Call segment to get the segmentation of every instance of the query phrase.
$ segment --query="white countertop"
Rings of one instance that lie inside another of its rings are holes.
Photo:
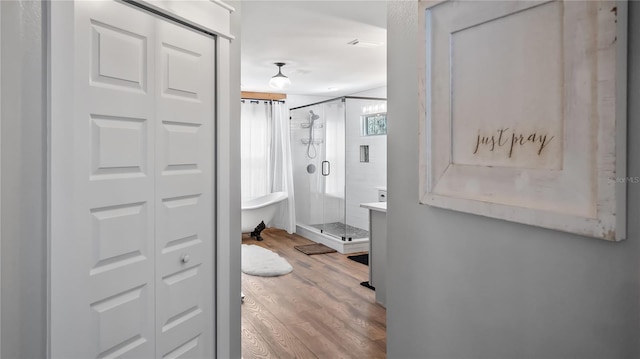
[[[387,209],[387,202],[374,202],[370,203],[364,203],[360,204],[360,207],[369,209],[386,213]]]

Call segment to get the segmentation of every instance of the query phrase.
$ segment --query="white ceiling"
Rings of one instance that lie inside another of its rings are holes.
[[[242,1],[241,83],[243,91],[271,92],[304,95],[342,96],[386,85],[386,1],[330,1],[275,1],[263,0],[259,1]],[[285,62],[282,73],[290,78],[292,85],[283,91],[274,89],[268,86],[269,79],[278,72],[274,62]],[[379,47],[371,48],[358,47],[346,44],[355,39],[362,41],[382,43]]]

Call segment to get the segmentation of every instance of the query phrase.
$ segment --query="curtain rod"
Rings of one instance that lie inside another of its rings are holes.
[[[241,102],[244,103],[245,101],[249,101],[251,103],[259,103],[260,101],[264,101],[265,103],[269,102],[270,103],[274,102],[285,103],[285,100],[280,100],[262,99],[257,99],[245,98],[241,98]]]
[[[276,93],[259,92],[241,91],[241,98],[245,99],[264,100],[284,100],[287,98],[286,94]]]

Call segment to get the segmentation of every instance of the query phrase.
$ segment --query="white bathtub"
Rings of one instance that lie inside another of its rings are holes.
[[[241,225],[243,233],[252,232],[258,224],[262,221],[267,225],[272,221],[278,208],[279,203],[287,198],[287,193],[283,192],[274,192],[261,197],[246,201],[243,201],[241,207]]]

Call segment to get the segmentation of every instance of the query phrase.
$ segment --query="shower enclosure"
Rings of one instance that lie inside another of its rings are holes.
[[[296,214],[296,231],[306,237],[329,246],[343,253],[347,253],[368,250],[369,227],[367,210],[360,207],[360,203],[377,202],[380,189],[386,190],[386,100],[376,98],[342,97],[336,99],[294,108],[290,110],[291,142]]]

